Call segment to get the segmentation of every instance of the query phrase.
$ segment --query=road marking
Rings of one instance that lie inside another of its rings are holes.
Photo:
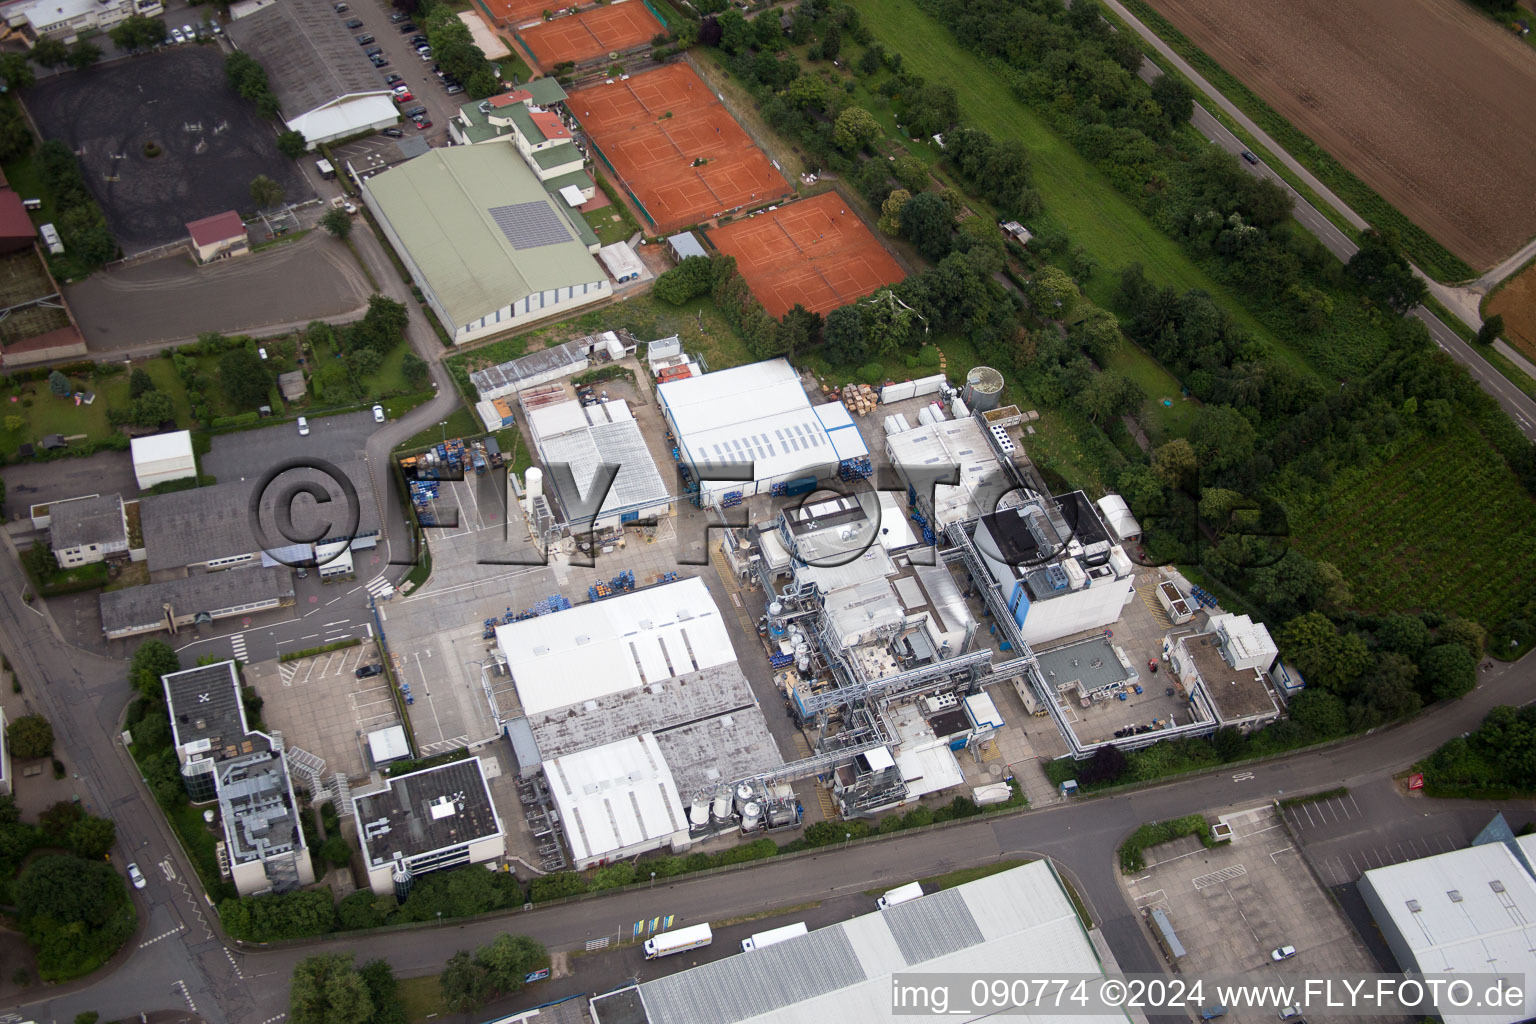
[[[178,926],[160,935],[140,943],[138,948],[142,949],[162,940],[176,935],[185,930],[185,925],[178,925]]]
[[[176,874],[173,863],[169,858],[159,861],[159,866],[167,882],[171,882],[176,881]]]
[[[183,980],[178,979],[173,986],[179,989],[184,999],[193,1013],[197,1012],[196,1006],[190,995],[188,988]]]
[[[391,596],[394,591],[394,586],[383,574],[370,581],[366,585],[368,593],[376,600],[385,599]]]
[[[235,958],[231,952],[227,947],[223,947],[223,951],[231,966],[236,976],[244,981],[244,976]]]
[[[351,620],[337,620],[323,624],[326,628],[339,625],[347,625]]]
[[[1254,772],[1241,772],[1233,774],[1232,779],[1235,782],[1249,781],[1255,778]]]
[[[235,659],[244,662],[247,660],[247,651],[243,633],[236,633],[231,638],[231,645]]]
[[[262,1024],[274,1024],[285,1019],[286,1017],[286,1013],[280,1013],[275,1016],[267,1019],[268,1020],[262,1022]]]
[[[1192,879],[1192,885],[1197,891],[1206,887],[1222,883],[1234,878],[1240,877],[1247,874],[1245,865],[1237,864]]]

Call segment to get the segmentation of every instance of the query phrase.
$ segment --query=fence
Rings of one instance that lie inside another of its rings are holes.
[[[651,226],[656,228],[656,222],[644,205],[640,201],[633,190],[615,168],[589,133],[585,136],[587,143],[593,153],[600,158],[603,164],[608,170],[612,178],[623,190]]]

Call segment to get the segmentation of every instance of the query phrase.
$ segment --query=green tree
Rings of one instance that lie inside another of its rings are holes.
[[[792,357],[820,339],[823,321],[821,315],[808,311],[801,303],[797,303],[782,316],[778,335],[780,346],[784,352]]]
[[[1101,367],[1118,351],[1122,337],[1119,320],[1111,311],[1093,305],[1072,328],[1072,337]]]
[[[230,350],[221,357],[219,364],[219,379],[221,388],[234,406],[241,409],[255,409],[267,401],[272,385],[272,379],[262,361],[250,350],[242,347]]]
[[[950,251],[954,224],[954,214],[944,197],[934,192],[925,192],[913,197],[900,209],[901,235],[914,244],[925,257],[936,262],[941,259]]]
[[[488,996],[488,971],[478,963],[470,952],[462,950],[452,955],[447,962],[439,979],[443,1000],[450,1011],[457,1013],[469,1013],[483,1005]]]
[[[833,90],[829,82],[819,74],[803,73],[789,84],[785,95],[788,102],[794,107],[801,110],[824,110],[832,100]]]
[[[401,372],[408,386],[414,390],[420,390],[426,388],[430,381],[430,372],[428,364],[413,352],[408,351],[402,356]]]
[[[166,36],[165,25],[161,19],[132,15],[109,31],[108,36],[121,49],[133,51],[152,48],[162,42]]]
[[[1054,266],[1047,266],[1040,269],[1029,282],[1029,296],[1036,309],[1046,316],[1061,320],[1068,319],[1080,298],[1078,286],[1066,272]]]
[[[156,426],[163,422],[174,419],[175,409],[173,400],[162,392],[155,390],[146,393],[132,402],[130,413],[131,423],[140,426]]]
[[[50,68],[56,68],[66,63],[69,58],[69,50],[61,40],[50,36],[44,36],[38,40],[31,50],[30,56],[33,61],[42,66]]]
[[[911,193],[905,189],[896,189],[891,191],[881,205],[881,215],[877,222],[878,229],[884,233],[894,237],[901,233],[901,211],[912,199]]]
[[[1292,662],[1311,686],[1318,686],[1337,692],[1346,691],[1371,665],[1372,657],[1363,640],[1355,633],[1341,635],[1332,622],[1319,612],[1310,612],[1291,620],[1282,627],[1278,640],[1283,655]]]
[[[99,860],[105,857],[115,842],[115,824],[111,820],[88,815],[71,827],[68,836],[69,847],[77,856],[89,860]]]
[[[334,207],[323,215],[319,224],[332,235],[345,240],[352,229],[352,218],[343,208]]]
[[[47,757],[52,754],[54,735],[51,725],[45,717],[35,714],[18,717],[10,723],[5,732],[6,744],[11,756],[24,760]]]
[[[1105,371],[1093,375],[1086,386],[1074,399],[1091,422],[1098,424],[1106,423],[1115,416],[1137,411],[1146,400],[1146,394],[1137,382],[1125,375],[1115,371]]]
[[[1431,696],[1437,700],[1458,698],[1472,691],[1476,683],[1477,661],[1464,646],[1454,643],[1444,643],[1427,649],[1419,661],[1420,676],[1428,686]]]
[[[523,988],[525,976],[548,963],[545,947],[540,943],[526,936],[503,933],[476,951],[475,961],[485,972],[485,983],[490,994],[509,995]]]
[[[866,354],[863,320],[858,307],[850,305],[837,308],[827,314],[824,329],[825,349],[828,360],[838,365],[853,366],[863,362]]]
[[[156,639],[140,643],[131,657],[128,675],[130,684],[144,697],[151,701],[160,701],[164,699],[162,676],[180,671],[182,666],[175,650],[163,641]]]
[[[1187,439],[1178,438],[1157,447],[1152,453],[1151,466],[1153,473],[1168,487],[1179,490],[1191,487],[1196,479],[1199,463],[1194,448]]]
[[[0,160],[13,160],[27,153],[32,147],[34,139],[18,104],[14,102],[7,102],[0,106]]]
[[[35,77],[27,54],[11,51],[0,56],[0,77],[11,90],[25,89],[34,83]]]
[[[364,964],[359,971],[375,1010],[368,1024],[407,1024],[407,1018],[399,996],[398,985],[388,962],[382,959],[375,959]]]
[[[64,845],[72,828],[86,817],[85,811],[79,804],[69,800],[62,800],[54,803],[39,815],[38,826],[44,836],[51,842],[58,845]]]
[[[377,372],[382,362],[382,358],[377,351],[370,349],[360,349],[348,354],[346,360],[348,368],[359,381]]]
[[[1465,648],[1474,661],[1482,658],[1486,643],[1486,631],[1477,622],[1459,617],[1452,617],[1441,624],[1437,631],[1437,637],[1441,643],[1455,643]]]
[[[40,975],[46,980],[64,980],[92,970],[114,952],[131,934],[136,918],[122,877],[105,863],[83,861],[71,855],[55,854],[36,857],[14,882],[15,914],[38,958]]]
[[[308,143],[301,131],[289,129],[281,132],[277,135],[276,144],[278,151],[294,160],[303,156],[308,150]]]
[[[100,1014],[96,1011],[86,1011],[76,1015],[74,1019],[74,1024],[97,1024]]]
[[[52,370],[47,377],[50,390],[56,397],[68,397],[72,391],[72,387],[67,377],[58,370]]]
[[[130,374],[130,397],[135,400],[147,392],[153,391],[157,388],[152,378],[144,368],[134,368]]]
[[[1290,715],[1293,721],[1307,729],[1317,738],[1329,738],[1344,734],[1348,727],[1347,710],[1344,700],[1334,694],[1322,689],[1307,689],[1290,700]]]
[[[659,298],[673,305],[681,305],[710,291],[712,282],[711,261],[706,257],[695,256],[684,259],[676,266],[660,275],[653,286],[653,292]]]
[[[1150,90],[1152,99],[1157,102],[1168,122],[1173,125],[1179,125],[1189,120],[1193,113],[1194,98],[1190,89],[1181,79],[1165,74],[1161,74],[1151,82]]]
[[[1416,661],[1434,642],[1428,627],[1419,616],[1395,613],[1383,617],[1374,631],[1379,645],[1386,650],[1402,654]]]
[[[850,106],[843,110],[836,119],[833,130],[833,143],[846,152],[853,152],[866,146],[880,136],[881,130],[878,123],[870,112],[860,107]]]
[[[286,193],[282,186],[272,179],[264,175],[259,175],[250,182],[249,193],[259,209],[264,209],[281,204],[284,200]]]
[[[891,289],[884,289],[860,303],[859,307],[867,352],[872,355],[889,356],[910,344],[913,338],[913,328],[916,318],[913,310],[899,300]]]
[[[1237,466],[1252,455],[1256,441],[1256,434],[1252,424],[1240,413],[1228,406],[1206,406],[1200,410],[1190,435],[1190,440],[1202,468],[1218,472]]]
[[[74,69],[83,71],[98,61],[102,55],[101,49],[89,41],[83,40],[78,42],[70,49],[66,61]]]
[[[1504,321],[1502,315],[1494,314],[1484,320],[1477,333],[1476,340],[1483,344],[1491,344],[1500,337],[1504,330]]]
[[[99,266],[115,257],[117,248],[107,227],[101,209],[92,201],[86,201],[63,210],[57,222],[61,237],[67,247],[76,257],[93,266]]]
[[[296,964],[291,980],[289,1020],[296,1024],[366,1024],[375,1012],[367,984],[355,968],[350,954],[331,953],[308,957]]]

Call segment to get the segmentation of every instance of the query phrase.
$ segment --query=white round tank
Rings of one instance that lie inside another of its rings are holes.
[[[727,786],[722,786],[716,793],[711,810],[713,818],[717,821],[727,820],[731,815],[732,810],[731,797],[731,789]]]
[[[810,662],[808,652],[797,652],[795,664],[797,672],[803,675],[809,674]]]
[[[707,826],[709,821],[709,801],[701,795],[694,798],[690,808],[689,819],[691,826],[700,827]]]
[[[783,609],[781,603],[774,601],[767,606],[767,611],[770,616],[777,616],[781,614]]]
[[[531,467],[525,471],[525,493],[530,497],[543,494],[542,487],[543,471],[537,467]]]
[[[750,782],[742,782],[736,787],[735,794],[735,809],[739,814],[747,804],[752,801],[755,794],[754,789]]]
[[[761,826],[761,805],[755,801],[747,802],[742,810],[741,831],[746,832],[755,830]]]

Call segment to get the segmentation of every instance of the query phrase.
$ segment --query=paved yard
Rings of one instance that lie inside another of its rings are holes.
[[[289,662],[265,661],[246,668],[247,679],[264,699],[263,718],[270,727],[282,733],[286,746],[301,748],[325,761],[325,778],[340,770],[353,780],[367,776],[373,767],[367,758],[367,734],[399,723],[388,680],[384,676],[356,679],[355,669],[378,660],[377,646],[371,643]]]
[[[54,461],[19,463],[3,467],[3,478],[5,482],[4,519],[26,518],[30,505],[94,494],[120,493],[126,498],[138,497],[138,489],[129,452],[102,452],[88,457],[59,459]]]
[[[64,288],[64,295],[75,313],[88,348],[97,353],[154,343],[178,343],[195,338],[201,332],[241,333],[322,319],[334,320],[360,314],[372,289],[346,245],[322,231],[312,231],[302,238],[238,258],[197,267],[185,252],[162,259],[99,271],[84,281]]]

